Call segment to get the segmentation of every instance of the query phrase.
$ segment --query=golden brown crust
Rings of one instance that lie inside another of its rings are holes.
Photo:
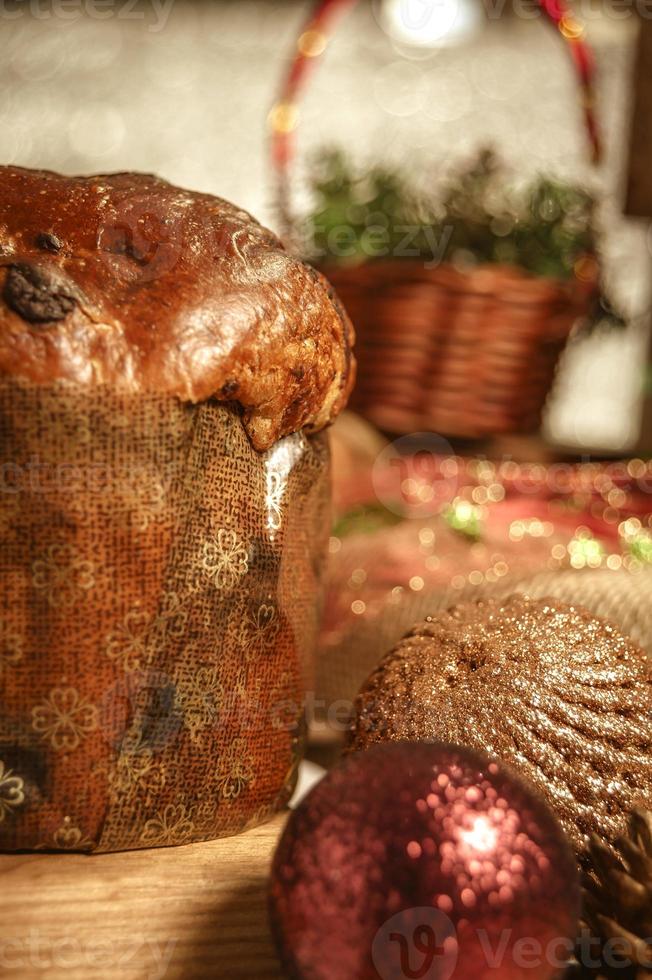
[[[276,237],[243,211],[217,197],[182,190],[150,175],[119,174],[69,178],[48,172],[0,166],[0,373],[40,384],[60,380],[91,387],[101,385],[121,391],[169,393],[193,403],[210,398],[241,403],[245,426],[256,449],[266,449],[285,434],[304,428],[313,432],[326,426],[343,407],[354,378],[352,327],[325,279],[285,251]]]

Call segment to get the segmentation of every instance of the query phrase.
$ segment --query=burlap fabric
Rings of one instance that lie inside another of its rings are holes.
[[[362,621],[356,630],[348,632],[344,642],[318,658],[317,677],[317,699],[327,709],[339,704],[338,717],[342,716],[344,707],[340,702],[351,702],[362,684],[384,655],[416,624],[429,615],[446,609],[455,603],[483,596],[505,597],[515,592],[525,593],[535,598],[550,596],[572,603],[580,604],[595,614],[611,620],[643,647],[652,658],[652,569],[629,572],[624,570],[612,571],[604,570],[564,570],[538,573],[532,576],[507,578],[492,586],[468,587],[463,590],[443,590],[411,594],[397,603],[386,606],[376,618]]]
[[[252,450],[236,410],[211,401],[190,407],[169,396],[121,396],[109,391],[85,392],[61,386],[31,386],[0,382],[0,849],[110,850],[185,843],[235,833],[283,807],[292,792],[303,740],[301,718],[318,615],[317,592],[329,522],[329,465],[326,438],[291,434],[263,455]]]

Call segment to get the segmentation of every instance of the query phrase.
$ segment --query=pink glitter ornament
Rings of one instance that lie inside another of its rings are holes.
[[[281,956],[290,977],[306,980],[544,980],[562,976],[572,949],[579,909],[578,873],[572,851],[548,806],[504,766],[473,750],[439,743],[383,743],[351,756],[325,777],[290,818],[274,859],[271,886],[271,918]]]

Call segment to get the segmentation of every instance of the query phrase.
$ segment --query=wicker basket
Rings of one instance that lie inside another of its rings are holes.
[[[576,321],[587,311],[591,293],[569,283],[529,276],[517,268],[489,265],[462,271],[447,263],[430,270],[412,260],[375,261],[353,268],[331,265],[323,269],[336,289],[356,326],[357,338],[358,380],[350,405],[382,430],[397,433],[431,430],[453,436],[468,437],[537,429],[561,352]]]
[[[452,436],[474,438],[496,433],[533,431],[538,427],[559,357],[576,322],[589,312],[597,283],[539,278],[515,267],[488,265],[462,270],[448,263],[428,269],[420,259],[397,259],[373,259],[359,265],[326,264],[321,268],[340,296],[354,324],[357,336],[358,381],[350,405],[382,430],[395,434],[429,430]],[[289,203],[289,173],[295,150],[294,137],[298,99],[309,70],[323,50],[338,18],[354,5],[355,0],[320,0],[302,35],[280,99],[271,112],[273,161],[278,175],[278,209],[289,239],[295,224]],[[594,160],[599,157],[599,140],[591,107],[592,65],[590,53],[583,41],[572,48],[584,93],[585,117]],[[570,16],[558,5],[559,17]]]

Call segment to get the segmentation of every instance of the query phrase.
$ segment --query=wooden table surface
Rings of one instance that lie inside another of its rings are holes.
[[[266,905],[267,876],[272,853],[286,818],[282,816],[269,823],[237,837],[183,847],[93,856],[69,854],[36,854],[0,855],[0,976],[9,980],[37,980],[42,977],[66,980],[142,980],[192,980],[196,978],[246,978],[250,980],[282,980],[267,922]]]

